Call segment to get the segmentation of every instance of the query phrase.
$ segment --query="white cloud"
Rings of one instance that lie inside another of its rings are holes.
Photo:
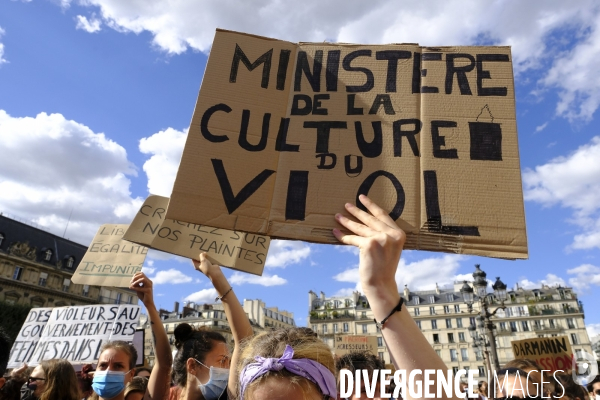
[[[400,260],[396,274],[396,281],[401,292],[406,284],[409,289],[413,291],[434,289],[436,283],[440,286],[451,285],[457,277],[456,272],[460,266],[460,261],[466,260],[467,256],[449,254],[441,256],[428,258],[421,260],[408,263],[403,259]],[[338,281],[356,283],[355,290],[361,291],[361,287],[359,281],[359,269],[357,267],[346,270],[332,277]],[[341,289],[347,292],[350,289]]]
[[[428,46],[481,44],[511,45],[517,73],[536,68],[543,71],[543,78],[539,80],[539,93],[548,88],[559,88],[560,99],[556,109],[557,114],[571,119],[578,118],[588,119],[600,103],[600,83],[597,79],[597,59],[600,54],[600,11],[594,0],[551,0],[540,2],[519,2],[466,0],[406,1],[399,8],[397,2],[386,0],[361,1],[357,0],[334,0],[330,1],[306,0],[300,5],[274,0],[255,0],[242,2],[231,0],[206,0],[200,8],[194,0],[170,2],[155,0],[136,2],[116,0],[87,0],[81,3],[100,15],[104,24],[120,32],[152,33],[154,46],[170,54],[181,54],[189,48],[205,52],[209,51],[217,27],[294,41],[320,41],[328,40],[359,43],[382,43],[415,42]],[[564,43],[573,43],[569,52],[564,50]]]
[[[153,274],[156,270],[157,269],[151,266],[144,265],[141,271],[147,275]]]
[[[208,289],[203,289],[197,292],[191,294],[187,296],[184,300],[193,302],[198,303],[214,303],[216,298],[219,296],[217,292],[213,287]]]
[[[4,51],[5,51],[3,43],[0,43],[0,65],[4,63],[7,63],[7,61],[4,57]],[[5,32],[0,26],[0,39],[5,33]]]
[[[333,247],[337,250],[341,252],[351,253],[358,256],[359,254],[359,248],[355,246],[351,245],[333,245]]]
[[[353,292],[356,291],[356,288],[342,288],[333,294],[332,297],[344,297],[352,295]]]
[[[600,56],[600,14],[595,10],[586,22],[584,19],[584,26],[579,29],[580,38],[578,45],[558,57],[555,63],[540,83],[547,87],[555,87],[559,89],[559,101],[556,107],[556,113],[570,120],[580,119],[589,121],[600,104],[600,82],[592,77],[598,76],[599,69],[597,61]]]
[[[95,33],[100,31],[102,22],[98,19],[92,17],[89,21],[85,16],[77,15],[76,18],[77,22],[76,29],[80,29],[85,31],[89,33]]]
[[[143,168],[147,175],[148,179],[148,189],[150,193],[167,197],[170,197],[187,135],[187,129],[179,131],[172,128],[168,128],[149,137],[141,139],[139,144],[139,148],[142,153],[152,155],[144,164]]]
[[[586,328],[590,339],[594,338],[596,336],[600,335],[600,323],[597,323],[593,324],[586,324]]]
[[[268,268],[274,268],[279,267],[284,268],[290,265],[296,264],[308,258],[312,252],[309,244],[300,241],[280,240],[271,241],[267,258],[265,265]]]
[[[555,286],[557,285],[566,286],[566,283],[564,279],[554,274],[546,274],[546,278],[536,281],[532,281],[526,278],[519,279],[519,286],[525,289],[529,289],[540,288],[543,286],[541,285]]]
[[[12,117],[0,109],[0,152],[2,159],[0,166],[0,211],[32,221],[51,232],[62,235],[71,214],[66,236],[87,245],[102,223],[128,223],[142,203],[142,199],[131,197],[129,176],[137,176],[135,168],[128,160],[126,151],[121,145],[109,139],[102,133],[96,133],[83,124],[67,119],[62,115],[41,113],[34,117]]]
[[[525,200],[537,202],[545,206],[559,205],[573,210],[572,222],[581,228],[583,232],[575,236],[571,247],[575,249],[583,249],[600,248],[600,137],[596,136],[587,144],[580,147],[570,155],[556,158],[543,165],[537,166],[534,170],[526,169],[523,174],[524,194]]]
[[[150,278],[155,284],[163,284],[167,283],[172,284],[179,284],[192,282],[192,277],[186,275],[180,271],[174,268],[164,271],[159,271],[155,276]]]
[[[543,123],[545,124],[540,125],[535,128],[535,133],[538,133],[542,131],[547,127],[548,123],[548,122]]]
[[[235,285],[250,284],[254,284],[264,286],[275,286],[287,284],[287,280],[277,275],[269,275],[263,274],[262,276],[258,276],[245,273],[235,272],[229,279],[230,283]]]
[[[589,290],[593,286],[600,286],[600,267],[595,266],[590,264],[584,264],[577,267],[567,270],[567,274],[574,276],[569,279],[569,284],[575,288],[579,291],[584,292]]]

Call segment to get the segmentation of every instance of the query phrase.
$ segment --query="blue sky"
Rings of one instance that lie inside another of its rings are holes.
[[[518,283],[527,287],[558,283],[575,287],[586,307],[586,322],[594,333],[600,332],[600,310],[596,306],[600,284],[600,142],[598,108],[600,104],[600,6],[595,1],[437,1],[428,2],[356,1],[306,1],[301,4],[272,0],[250,1],[163,1],[125,2],[117,0],[1,1],[0,10],[0,211],[29,220],[55,233],[62,234],[72,211],[67,237],[87,245],[100,223],[127,223],[148,193],[169,195],[216,27],[296,41],[334,41],[364,43],[416,42],[425,45],[501,44],[512,45],[517,99],[517,114],[530,258],[522,262],[414,251],[404,252],[397,279],[401,288],[405,283],[414,290],[449,284],[472,272],[478,262],[491,278],[498,276],[511,287]],[[358,256],[348,248],[283,241],[273,243],[263,279],[226,270],[239,298],[261,298],[268,304],[294,312],[298,325],[305,325],[308,311],[307,292],[346,293],[356,288]],[[215,296],[207,279],[192,269],[190,262],[152,252],[147,271],[156,281],[157,304],[170,309],[174,301],[208,301]]]

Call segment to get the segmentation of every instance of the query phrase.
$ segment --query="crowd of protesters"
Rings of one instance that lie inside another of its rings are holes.
[[[135,290],[147,311],[154,339],[156,359],[153,368],[136,368],[137,351],[130,343],[119,341],[107,342],[102,349],[96,366],[84,365],[78,373],[68,361],[57,359],[43,361],[33,369],[23,366],[5,376],[9,353],[9,339],[0,330],[0,400],[79,400],[83,399],[118,400],[219,400],[228,399],[251,400],[339,400],[339,371],[348,370],[353,374],[359,369],[372,378],[374,371],[386,368],[379,358],[367,352],[354,352],[336,359],[329,347],[309,328],[284,328],[255,334],[245,312],[219,266],[212,264],[203,253],[193,262],[194,268],[208,277],[219,294],[234,340],[233,353],[229,350],[225,336],[208,329],[197,329],[183,322],[174,331],[176,351],[173,357],[168,338],[154,303],[152,281],[141,272],[132,277],[130,289]],[[364,195],[360,199],[369,212],[348,203],[345,208],[354,220],[337,213],[335,219],[346,230],[334,229],[333,233],[340,242],[360,248],[359,272],[361,287],[369,302],[396,369],[401,370],[447,370],[446,366],[430,345],[402,304],[395,277],[406,235],[385,212]],[[512,360],[495,373],[503,382],[502,387],[494,382],[481,381],[475,390],[479,399],[532,398],[557,398],[579,400],[600,399],[600,376],[585,387],[577,385],[570,374],[548,374],[531,360]],[[378,385],[374,399],[387,398],[395,391],[393,386],[386,388],[387,396],[382,397]],[[355,393],[349,399],[367,398],[363,387],[361,398]],[[402,398],[410,398],[409,393],[401,393]],[[467,392],[466,382],[460,391]],[[436,387],[431,387],[429,391],[436,394]]]

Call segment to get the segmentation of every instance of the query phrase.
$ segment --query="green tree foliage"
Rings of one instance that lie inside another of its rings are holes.
[[[0,325],[10,338],[12,344],[16,338],[32,306],[17,304],[11,304],[4,302],[0,302]]]

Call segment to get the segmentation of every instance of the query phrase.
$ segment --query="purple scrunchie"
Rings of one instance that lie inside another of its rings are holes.
[[[334,399],[337,399],[337,389],[335,377],[328,368],[317,362],[306,358],[300,359],[293,359],[294,352],[290,345],[286,345],[285,350],[281,358],[264,358],[259,356],[255,357],[256,362],[246,365],[240,374],[241,392],[241,400],[244,400],[244,393],[248,385],[256,379],[270,371],[279,371],[284,368],[294,374],[305,378],[316,384],[324,395],[327,395]]]

